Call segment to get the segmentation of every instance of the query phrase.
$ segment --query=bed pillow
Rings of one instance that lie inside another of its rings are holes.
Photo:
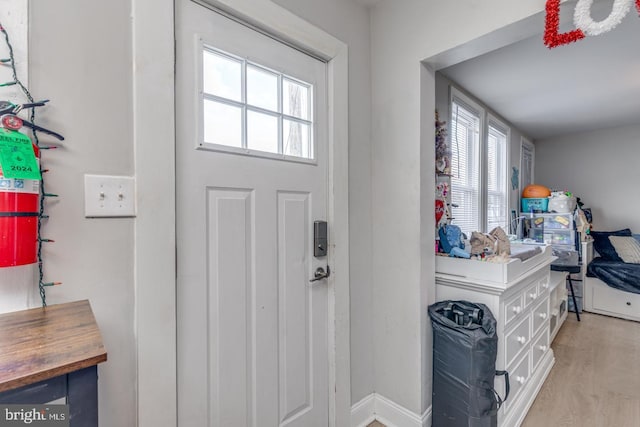
[[[609,239],[610,236],[632,236],[631,229],[624,229],[610,232],[592,231],[590,234],[594,240],[593,247],[594,249],[603,259],[622,262],[622,259],[618,255],[615,250]]]
[[[609,239],[617,254],[625,263],[640,264],[640,243],[633,236],[629,237],[625,236],[610,236]]]

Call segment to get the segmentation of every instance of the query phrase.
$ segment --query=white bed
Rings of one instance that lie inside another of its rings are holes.
[[[599,279],[594,277],[587,277],[585,273],[583,277],[584,283],[584,311],[596,313],[636,321],[640,321],[640,294],[631,293],[619,290],[611,287]],[[593,249],[591,253],[583,254],[583,262],[586,267],[594,257]]]

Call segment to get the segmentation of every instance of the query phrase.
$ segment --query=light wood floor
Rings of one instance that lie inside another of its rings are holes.
[[[521,427],[539,427],[543,426],[558,427],[640,427],[640,323],[587,313],[581,315],[582,322],[577,322],[574,312],[570,314],[552,344],[556,361],[554,366],[523,423]],[[380,423],[375,421],[367,427],[385,427]]]
[[[552,344],[556,360],[555,364],[521,427],[553,426],[558,427],[598,427],[605,426],[628,427],[640,427],[640,323],[587,313],[583,313],[581,322],[577,322],[574,313],[569,313],[567,320]]]

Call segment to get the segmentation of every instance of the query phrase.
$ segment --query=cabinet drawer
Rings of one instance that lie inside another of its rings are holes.
[[[506,335],[505,342],[505,355],[506,365],[509,366],[519,353],[524,349],[528,348],[530,340],[529,316],[527,316],[508,334]]]
[[[534,372],[542,359],[549,349],[549,330],[545,329],[538,338],[536,338],[532,346],[531,352],[532,362],[532,372]]]
[[[519,396],[519,392],[526,384],[530,377],[529,366],[529,355],[528,353],[511,369],[509,371],[510,394],[505,404],[506,410],[507,412]]]
[[[538,284],[538,295],[544,295],[544,294],[550,287],[550,276],[549,272],[547,272],[539,279]]]
[[[524,301],[524,305],[525,309],[531,304],[537,300],[539,295],[538,292],[538,283],[536,282],[526,288],[523,295]]]
[[[519,293],[519,295],[506,302],[505,307],[505,316],[504,314],[505,322],[505,326],[507,326],[524,310],[523,303],[523,295]]]
[[[549,317],[549,300],[547,296],[540,304],[533,308],[532,315],[533,335],[535,336],[539,330],[546,322]]]
[[[592,301],[593,309],[605,311],[617,315],[618,313],[636,318],[640,315],[640,294],[636,294],[620,291],[604,285],[600,286],[592,286]]]

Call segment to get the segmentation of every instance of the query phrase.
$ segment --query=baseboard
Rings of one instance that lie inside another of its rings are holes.
[[[351,411],[351,427],[365,427],[375,420],[375,393],[372,393],[361,400],[357,403],[352,406]]]
[[[431,406],[421,415],[415,413],[392,401],[377,393],[373,393],[352,406],[351,415],[351,427],[365,427],[373,421],[377,420],[388,427],[427,427],[431,425]]]

